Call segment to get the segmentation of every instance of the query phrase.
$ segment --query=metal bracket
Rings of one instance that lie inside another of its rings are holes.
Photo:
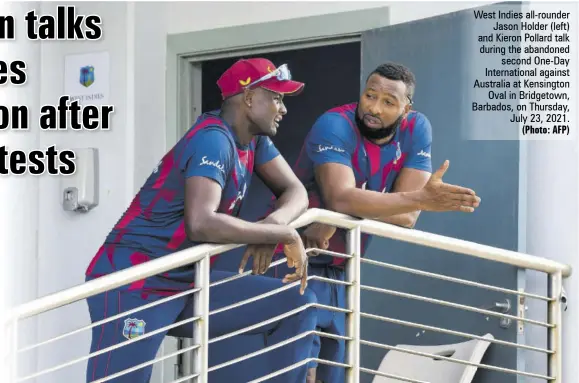
[[[517,312],[517,316],[521,319],[525,319],[525,313],[527,309],[526,305],[525,307],[526,301],[526,297],[523,295],[519,295],[518,298]],[[517,321],[517,325],[518,333],[520,334],[524,334],[524,322],[520,320]],[[519,292],[524,292],[524,290],[519,288]]]
[[[176,380],[185,376],[183,373],[183,353],[177,354],[176,363],[174,366],[174,379]],[[183,343],[183,338],[177,338],[177,349],[180,350],[184,348]]]
[[[510,312],[511,308],[511,303],[509,299],[506,299],[504,304],[502,303],[497,303],[497,308],[501,309],[502,313],[506,314]],[[512,322],[510,318],[500,318],[499,325],[501,328],[506,329],[510,328]]]
[[[562,311],[567,311],[568,305],[568,300],[566,292],[563,286],[561,286],[561,290],[560,301],[562,305]]]
[[[506,314],[510,312],[512,305],[511,306],[511,301],[508,299],[506,299],[502,302],[495,302],[494,305],[484,308],[487,310],[493,310]],[[500,327],[504,329],[508,329],[511,325],[511,319],[507,318],[500,318],[499,325]]]

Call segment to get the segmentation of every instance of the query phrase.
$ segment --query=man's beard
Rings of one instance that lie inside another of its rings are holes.
[[[360,118],[358,109],[356,109],[355,114],[355,120],[358,128],[361,134],[366,138],[372,140],[378,140],[386,138],[394,134],[398,127],[402,121],[404,117],[404,113],[399,116],[393,123],[388,126],[377,129],[371,128],[367,126],[363,119]]]

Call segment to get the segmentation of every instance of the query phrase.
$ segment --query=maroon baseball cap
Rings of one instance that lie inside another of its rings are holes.
[[[222,94],[222,98],[225,99],[234,95],[241,93],[245,87],[257,81],[279,69],[278,74],[256,83],[255,86],[285,95],[298,95],[303,89],[305,84],[300,82],[292,81],[288,67],[283,65],[278,68],[269,60],[262,58],[240,59],[223,73],[217,82]]]

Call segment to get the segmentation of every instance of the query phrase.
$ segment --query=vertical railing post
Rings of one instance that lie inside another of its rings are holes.
[[[11,377],[13,382],[16,383],[18,380],[18,371],[19,367],[18,358],[18,332],[19,317],[13,317],[12,322],[11,331],[12,331],[11,347],[10,351],[12,367],[12,372]]]
[[[201,318],[194,322],[194,326],[193,341],[197,343],[200,347],[194,351],[193,366],[193,373],[198,374],[197,383],[206,383],[208,380],[207,376],[208,364],[209,316],[210,272],[210,256],[208,255],[197,262],[195,270],[195,288],[200,288],[201,290],[195,294],[194,301],[194,316]]]
[[[360,377],[360,264],[361,242],[361,232],[360,227],[348,230],[347,241],[347,253],[353,257],[347,261],[347,281],[352,285],[348,287],[347,302],[348,309],[352,311],[347,317],[347,334],[352,340],[347,343],[347,363],[352,367],[346,370],[346,383],[359,383]]]
[[[18,378],[18,362],[17,358],[18,352],[18,317],[14,316],[7,318],[3,318],[2,327],[2,338],[0,341],[2,342],[1,349],[2,350],[0,372],[0,382],[16,383]]]
[[[553,383],[563,383],[562,372],[562,353],[563,349],[562,344],[562,304],[561,300],[562,288],[562,276],[561,272],[549,275],[549,296],[553,300],[549,302],[548,319],[548,323],[553,325],[553,327],[549,329],[549,334],[548,338],[549,348],[554,351],[549,357],[548,374],[556,378],[550,382]]]

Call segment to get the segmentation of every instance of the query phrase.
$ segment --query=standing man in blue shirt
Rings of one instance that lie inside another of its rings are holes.
[[[358,217],[380,221],[410,228],[414,227],[421,211],[446,211],[471,212],[479,206],[480,198],[470,189],[444,183],[442,178],[449,166],[448,160],[432,174],[431,154],[432,128],[426,116],[411,109],[416,80],[408,68],[392,62],[378,66],[369,76],[359,101],[330,109],[318,118],[306,138],[294,170],[308,191],[310,208],[322,208]],[[321,248],[346,254],[346,231],[315,222],[303,231],[306,248]],[[310,253],[310,274],[344,281],[344,259]],[[341,308],[346,308],[346,291],[345,286],[312,280],[309,287],[316,292],[319,303]],[[318,319],[322,331],[339,336],[346,336],[346,316],[342,313],[319,310]],[[321,337],[319,341],[319,358],[344,363],[345,357],[345,341]],[[315,378],[322,383],[341,383],[345,380],[344,368],[318,364]],[[362,235],[362,255],[369,245],[371,236]],[[283,275],[286,265],[280,265],[274,270],[275,275]]]
[[[283,102],[284,95],[298,94],[304,87],[303,83],[292,81],[286,65],[277,68],[268,59],[238,60],[218,81],[224,102],[221,110],[202,114],[193,126],[161,160],[108,236],[86,270],[87,281],[204,243],[247,243],[249,255],[271,254],[278,243],[282,243],[290,270],[284,280],[259,276],[246,277],[211,288],[210,307],[212,311],[281,287],[286,283],[301,280],[301,289],[294,288],[243,306],[211,316],[209,322],[209,337],[213,338],[263,321],[316,301],[315,294],[307,288],[307,259],[300,235],[287,225],[307,209],[308,202],[306,190],[271,141],[287,111]],[[87,299],[92,323],[97,322],[175,294],[194,288],[195,264],[147,278]],[[193,313],[193,295],[186,295],[162,304],[126,315],[92,329],[91,353],[122,343],[191,317]],[[167,330],[150,337],[93,357],[89,360],[86,379],[90,381],[110,376],[154,359]],[[313,352],[313,336],[309,335],[267,354],[263,372],[239,371],[240,382],[255,379],[308,358]],[[277,209],[260,222],[252,223],[237,218],[255,172],[279,199]],[[287,318],[262,327],[257,332],[269,333],[276,328],[274,343],[316,329],[317,313],[314,308],[308,308]],[[152,366],[148,365],[109,382],[145,383],[150,379]],[[289,382],[305,382],[307,366],[302,366],[270,381]],[[193,323],[169,330],[170,335],[192,337]],[[235,274],[212,270],[210,276],[212,282]]]

